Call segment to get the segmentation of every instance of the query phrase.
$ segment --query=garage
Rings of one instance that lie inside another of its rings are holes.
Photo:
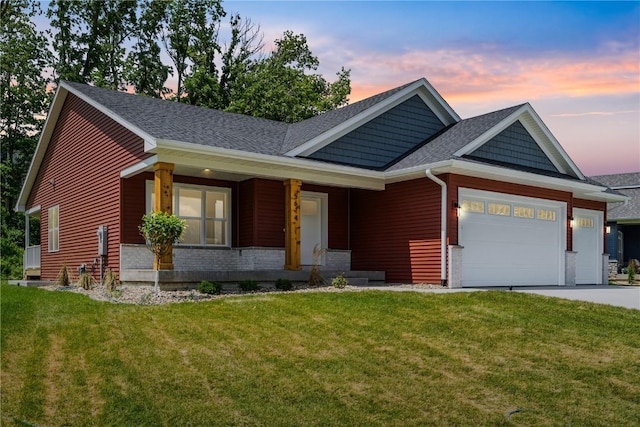
[[[574,208],[573,213],[572,229],[573,243],[573,249],[576,254],[576,284],[602,284],[603,279],[601,274],[602,270],[603,237],[602,233],[603,227],[603,213],[600,211]]]
[[[561,202],[483,191],[460,188],[459,195],[458,242],[462,248],[462,265],[461,284],[466,287],[489,286],[531,286],[564,285],[564,260],[566,244],[566,204]]]

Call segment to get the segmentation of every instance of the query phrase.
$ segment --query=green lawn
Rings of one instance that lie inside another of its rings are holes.
[[[479,425],[640,426],[640,311],[505,292],[456,293],[447,295],[381,292],[265,294],[233,297],[208,302],[150,306],[117,305],[92,301],[80,294],[1,286],[1,425],[81,425],[148,426],[157,425],[370,426]],[[507,421],[506,413],[523,408]]]

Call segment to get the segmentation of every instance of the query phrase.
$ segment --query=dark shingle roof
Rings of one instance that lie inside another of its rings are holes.
[[[640,171],[634,173],[630,173],[603,175],[590,177],[591,180],[614,189],[615,193],[624,195],[629,198],[627,202],[617,203],[609,203],[607,207],[607,220],[636,220],[640,219]]]
[[[450,159],[454,157],[454,153],[462,148],[496,125],[522,106],[522,104],[516,106],[467,119],[462,120],[452,126],[446,131],[436,137],[432,140],[427,142],[420,148],[407,156],[387,170],[394,171],[424,165]]]
[[[640,188],[640,172],[635,172],[633,173],[612,174],[606,175],[595,176],[589,177],[592,179],[606,186],[613,188],[624,187],[629,187],[634,186]]]
[[[392,89],[338,109],[330,111],[300,122],[291,124],[282,147],[282,153],[285,153],[331,129],[379,103],[405,88],[416,82],[417,80]]]
[[[280,122],[205,108],[143,96],[94,87],[83,84],[65,82],[64,84],[84,94],[153,137],[159,139],[165,139],[216,147],[266,154],[275,154],[279,153],[288,125]]]

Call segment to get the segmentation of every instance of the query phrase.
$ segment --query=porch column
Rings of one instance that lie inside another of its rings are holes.
[[[157,212],[161,211],[167,213],[172,214],[173,208],[172,209],[173,197],[172,191],[173,185],[173,176],[174,164],[159,162],[154,164],[154,194],[155,194],[153,210]],[[154,263],[154,269],[163,270],[169,270],[173,269],[172,249],[161,257],[159,266]]]
[[[301,180],[289,179],[284,182],[285,190],[285,264],[284,268],[287,270],[301,270],[301,260],[300,247],[301,233],[300,229],[301,185]]]

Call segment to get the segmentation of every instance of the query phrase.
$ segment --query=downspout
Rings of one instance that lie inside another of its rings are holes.
[[[447,263],[447,212],[448,214],[447,205],[447,188],[446,183],[432,174],[430,168],[425,170],[426,176],[435,183],[441,186],[441,283],[443,286],[447,284],[447,273],[446,269]]]

